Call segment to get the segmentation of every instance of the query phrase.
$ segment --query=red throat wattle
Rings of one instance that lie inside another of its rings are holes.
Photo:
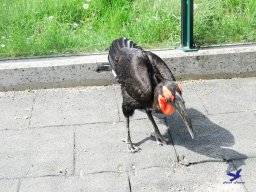
[[[164,114],[169,115],[173,113],[174,113],[175,109],[171,104],[169,104],[163,96],[159,95],[158,98],[158,102],[161,110]]]

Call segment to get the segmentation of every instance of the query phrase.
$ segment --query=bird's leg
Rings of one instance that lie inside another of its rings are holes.
[[[155,136],[156,140],[159,145],[166,144],[168,143],[166,139],[162,136],[155,122],[151,112],[150,111],[146,111],[147,115],[149,119],[152,123],[154,127],[154,133],[153,135]]]
[[[129,121],[129,117],[126,117],[126,125],[127,133],[127,137],[126,139],[122,139],[122,141],[126,142],[128,151],[132,153],[134,153],[140,150],[141,149],[135,146],[134,145],[131,140],[130,134]]]

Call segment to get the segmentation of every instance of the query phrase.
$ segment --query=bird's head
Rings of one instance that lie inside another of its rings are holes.
[[[159,84],[158,87],[158,91],[157,89],[158,97],[158,104],[160,109],[164,114],[169,115],[173,113],[174,113],[175,109],[178,111],[187,127],[188,130],[192,138],[194,138],[193,130],[191,121],[187,113],[185,106],[185,102],[183,98],[182,97],[182,91],[183,93],[182,86],[178,83],[174,81],[166,80]]]

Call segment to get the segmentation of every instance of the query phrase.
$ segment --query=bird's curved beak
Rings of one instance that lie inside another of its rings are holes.
[[[188,115],[185,107],[185,103],[181,95],[177,92],[175,94],[175,99],[172,103],[177,110],[181,116],[190,134],[192,138],[193,139],[194,139],[194,135],[191,121]]]

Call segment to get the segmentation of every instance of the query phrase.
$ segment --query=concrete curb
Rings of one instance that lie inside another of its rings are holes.
[[[46,88],[65,87],[81,86],[106,85],[116,83],[111,73],[112,72],[103,72],[99,73],[95,72],[97,65],[107,63],[107,54],[95,54],[93,55],[44,58],[28,59],[12,60],[4,60],[0,61],[0,91]],[[173,72],[175,76],[178,80],[193,79],[199,79],[243,77],[247,77],[256,76],[256,45],[241,45],[237,46],[217,47],[199,49],[199,52],[190,52],[186,53],[179,50],[158,50],[152,51],[161,57],[167,64]]]

